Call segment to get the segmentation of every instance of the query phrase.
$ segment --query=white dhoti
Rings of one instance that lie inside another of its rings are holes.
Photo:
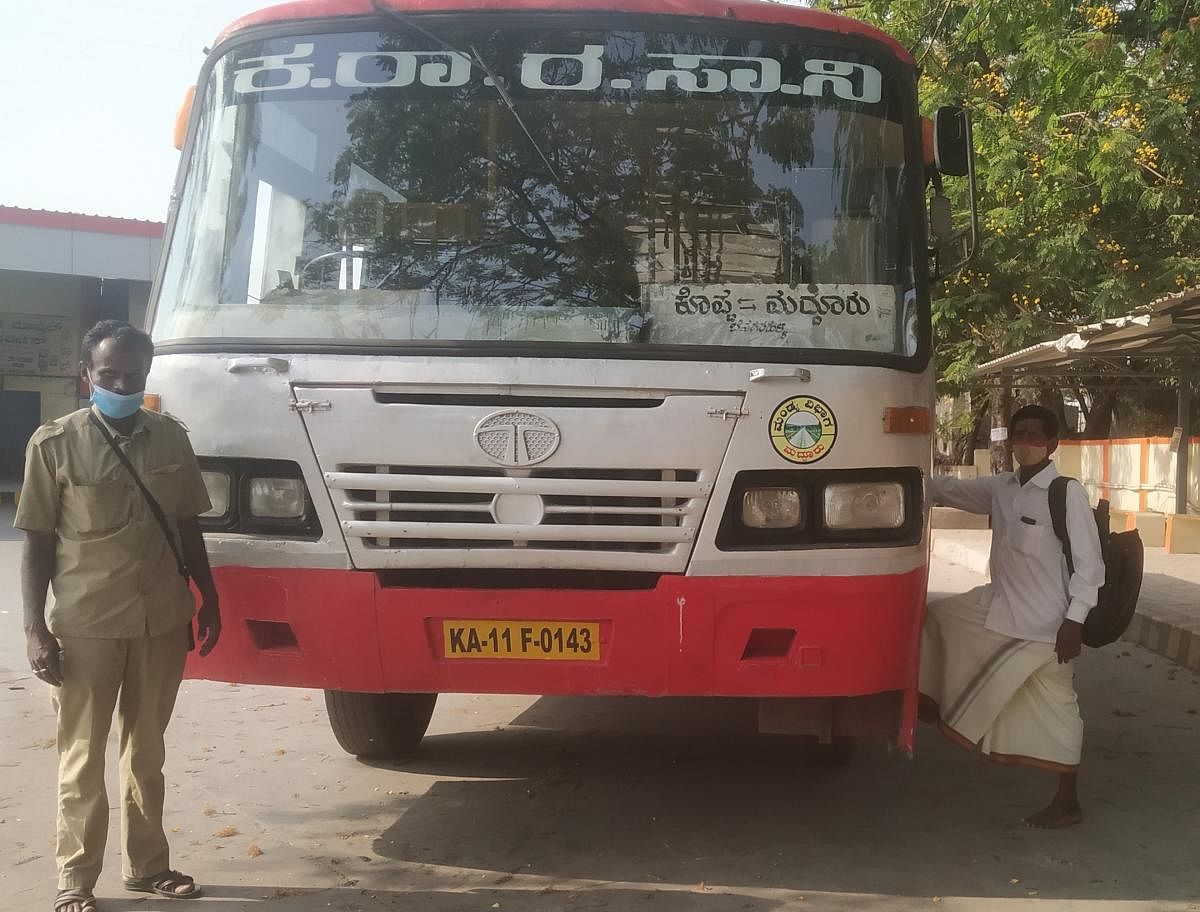
[[[1083,726],[1074,685],[1073,663],[1059,664],[1053,644],[1015,639],[985,628],[984,586],[961,595],[929,604],[922,639],[919,691],[938,706],[939,728],[953,741],[968,749],[979,749],[990,761],[1007,765],[1026,765],[1058,773],[1075,773],[1080,760]]]

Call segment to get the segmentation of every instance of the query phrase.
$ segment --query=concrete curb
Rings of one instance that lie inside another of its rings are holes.
[[[1139,601],[1139,607],[1128,629],[1122,639],[1142,646],[1190,670],[1200,671],[1200,618],[1182,620],[1176,615],[1168,617],[1166,612],[1156,612],[1155,584],[1148,572]],[[988,576],[988,558],[990,547],[990,532],[958,530],[943,532],[935,530],[933,537],[932,556],[955,563],[983,576]]]
[[[1189,629],[1171,621],[1156,618],[1139,610],[1134,617],[1122,640],[1136,643],[1190,670],[1200,671],[1200,631]]]

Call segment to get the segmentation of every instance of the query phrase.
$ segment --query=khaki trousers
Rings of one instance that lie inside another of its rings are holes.
[[[104,774],[106,744],[115,707],[118,720],[124,877],[147,877],[169,869],[169,851],[162,823],[165,785],[162,770],[165,758],[164,732],[171,717],[189,645],[187,626],[160,636],[126,639],[61,637],[63,684],[53,690],[53,701],[58,716],[59,784],[56,855],[59,872],[58,889],[93,889],[101,871],[109,824],[109,807]]]

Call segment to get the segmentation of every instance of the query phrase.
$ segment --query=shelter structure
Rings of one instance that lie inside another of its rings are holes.
[[[117,318],[139,325],[144,321],[153,275],[159,259],[164,223],[73,213],[0,206],[0,497],[18,490],[27,440],[39,424],[77,409],[82,395],[78,371],[81,334],[99,319]]]
[[[1026,348],[981,365],[975,376],[1017,386],[1045,380],[1065,388],[1135,387],[1146,384],[1174,384],[1177,388],[1177,418],[1175,474],[1175,514],[1188,513],[1190,414],[1195,385],[1200,371],[1200,285],[1138,307],[1123,316],[1079,327],[1074,332]]]

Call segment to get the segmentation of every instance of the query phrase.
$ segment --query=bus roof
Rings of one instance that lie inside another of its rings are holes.
[[[573,12],[619,12],[724,18],[767,24],[791,25],[871,38],[889,47],[903,63],[913,64],[914,60],[906,48],[890,35],[860,20],[798,6],[766,0],[580,0],[569,8]],[[218,42],[244,29],[268,24],[314,19],[371,15],[379,13],[371,0],[292,0],[251,13],[236,20],[220,34]],[[564,12],[563,0],[379,0],[380,4],[404,13],[489,11],[531,11]]]

